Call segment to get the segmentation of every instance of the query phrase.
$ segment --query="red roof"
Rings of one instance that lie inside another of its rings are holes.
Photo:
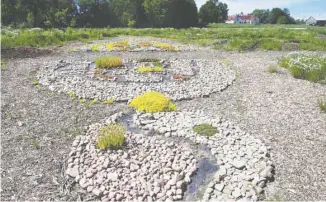
[[[253,15],[247,14],[249,15],[244,15],[243,13],[240,15],[234,15],[228,16],[228,21],[236,21],[238,16],[240,19],[244,21],[247,20],[254,20],[255,18],[255,16]]]

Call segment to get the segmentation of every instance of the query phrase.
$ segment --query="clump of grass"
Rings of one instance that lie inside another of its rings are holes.
[[[32,83],[32,85],[36,86],[39,85],[39,81],[37,80],[33,80]]]
[[[176,107],[173,102],[168,99],[167,97],[162,94],[158,92],[153,91],[149,91],[131,100],[129,104],[129,106],[137,110],[137,111],[151,113],[157,112],[161,112],[176,111]]]
[[[277,73],[278,71],[277,66],[269,66],[268,68],[268,72],[271,73]]]
[[[36,140],[33,141],[34,148],[38,150],[40,147],[39,146],[39,142]]]
[[[320,110],[324,113],[326,113],[326,101],[322,99],[319,99],[318,102]]]
[[[94,44],[91,49],[93,52],[98,52],[99,50],[99,46],[101,45],[97,44]]]
[[[137,70],[139,73],[155,72],[162,72],[165,70],[163,69],[165,68],[161,67],[156,66],[156,67],[145,66],[143,67],[138,67]]]
[[[128,50],[129,46],[129,41],[127,40],[125,40],[121,42],[110,43],[107,45],[107,49],[111,51],[116,50],[114,49],[121,50]]]
[[[75,92],[68,92],[67,95],[73,99],[71,100],[75,100],[77,97],[77,96]]]
[[[164,43],[154,43],[153,46],[162,50],[167,51],[177,51],[177,48],[171,45],[172,44]]]
[[[96,58],[95,62],[96,66],[96,68],[112,68],[119,67],[123,66],[122,62],[122,58],[121,57],[111,56],[106,56],[102,57]]]
[[[323,83],[326,82],[326,57],[315,55],[301,54],[295,53],[288,56],[289,57],[284,57],[279,61],[279,65],[289,70],[290,72],[293,76],[295,78],[307,80],[314,82],[319,82]]]
[[[137,60],[139,61],[137,62],[160,62],[160,59],[156,58],[142,58]]]
[[[200,135],[211,136],[212,136],[218,133],[219,132],[218,129],[209,124],[203,123],[205,124],[201,124],[194,126],[193,131],[198,134]]]
[[[118,124],[110,124],[110,125],[103,127],[100,131],[99,138],[98,136],[97,143],[97,148],[101,149],[102,150],[110,149],[112,150],[121,148],[124,142],[125,137],[124,136],[126,132],[125,128],[122,125]]]
[[[115,98],[111,98],[105,101],[103,101],[103,104],[109,104],[107,105],[112,104],[113,104],[115,100],[113,99]]]

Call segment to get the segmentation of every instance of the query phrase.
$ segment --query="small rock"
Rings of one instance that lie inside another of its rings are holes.
[[[71,177],[75,178],[78,174],[78,167],[77,166],[73,166],[75,167],[68,168],[66,172],[66,174],[70,176]]]
[[[92,193],[95,195],[100,197],[102,195],[102,191],[99,189],[96,188],[92,190]]]
[[[117,181],[118,179],[118,174],[114,173],[108,173],[107,175],[107,179],[110,181]]]
[[[231,165],[237,169],[243,170],[241,169],[245,168],[245,162],[240,160],[233,160],[235,161],[231,162]]]
[[[242,196],[241,191],[239,188],[235,188],[232,193],[232,197],[233,195],[236,199],[241,196]]]
[[[215,189],[221,192],[222,192],[223,189],[225,185],[223,184],[225,183],[220,183],[222,184],[216,184],[214,187]]]

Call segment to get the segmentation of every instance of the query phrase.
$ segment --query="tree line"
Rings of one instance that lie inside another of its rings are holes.
[[[166,27],[183,28],[199,26],[214,22],[216,23],[223,22],[227,19],[228,13],[228,9],[226,4],[221,3],[216,0],[209,0],[200,8],[198,13],[196,4],[194,0],[2,0],[1,5],[1,9],[2,25],[11,25],[17,27],[40,27],[44,28],[85,27],[135,27],[139,28],[148,27]]]
[[[290,12],[289,9],[285,8],[283,10],[279,8],[273,8],[272,10],[266,9],[256,9],[251,13],[260,19],[260,23],[269,24],[296,24],[296,22],[294,18],[290,16]]]

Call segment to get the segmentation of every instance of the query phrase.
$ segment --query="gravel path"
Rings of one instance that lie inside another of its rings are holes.
[[[176,57],[183,59],[209,59],[213,58],[230,60],[238,74],[237,81],[230,87],[222,92],[209,97],[180,102],[176,103],[180,109],[199,109],[205,111],[206,115],[222,116],[235,123],[244,130],[264,140],[266,144],[272,146],[273,160],[276,166],[276,174],[274,188],[270,187],[269,196],[279,197],[283,200],[326,200],[326,193],[326,135],[326,115],[320,112],[316,100],[322,96],[326,98],[326,86],[292,78],[286,71],[282,70],[278,73],[272,74],[267,72],[268,66],[276,63],[277,59],[285,53],[273,52],[230,53],[201,50],[196,52],[160,53],[117,53],[129,57],[158,57],[165,59]],[[1,74],[1,164],[1,200],[77,200],[77,195],[68,194],[69,190],[65,189],[63,175],[65,162],[75,135],[80,133],[87,126],[126,108],[125,103],[116,103],[112,105],[95,105],[88,108],[65,95],[52,92],[45,88],[37,88],[31,84],[36,77],[36,71],[43,62],[64,59],[87,60],[106,53],[88,53],[84,52],[65,53],[29,59],[15,59],[8,62],[8,69]]]
[[[216,54],[218,57],[226,59],[232,62],[235,69],[238,73],[238,79],[234,85],[221,93],[214,95],[207,99],[199,99],[180,103],[181,108],[199,108],[212,115],[221,115],[236,123],[244,130],[258,136],[272,147],[275,159],[274,160],[276,167],[276,175],[275,190],[270,190],[269,197],[278,198],[285,200],[326,200],[326,159],[325,155],[326,151],[326,114],[322,114],[319,109],[317,102],[318,98],[322,97],[326,97],[326,86],[312,83],[307,81],[295,79],[284,70],[280,69],[278,73],[272,74],[266,71],[270,65],[276,64],[277,58],[285,53],[252,52],[243,54],[227,53]]]

